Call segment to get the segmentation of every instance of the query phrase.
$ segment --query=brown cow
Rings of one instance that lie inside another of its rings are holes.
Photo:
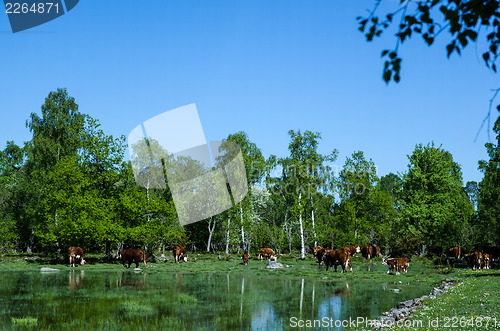
[[[366,246],[361,247],[361,253],[363,257],[369,260],[371,260],[374,256],[374,247],[370,245],[366,245]]]
[[[491,246],[485,246],[482,251],[485,253],[487,253],[492,260],[500,257],[500,249],[499,247]]]
[[[177,245],[172,250],[175,261],[175,263],[179,263],[180,260],[187,262],[187,258],[188,258],[185,248],[183,246]]]
[[[483,258],[483,269],[490,269],[490,255],[488,253],[484,253],[482,254]]]
[[[373,250],[373,255],[374,253],[373,257],[376,257],[381,256],[381,248],[379,246],[373,245],[372,244]]]
[[[323,261],[325,254],[330,251],[330,249],[322,248],[318,251],[317,251],[315,256],[318,261],[318,265],[320,266]]]
[[[328,250],[325,254],[323,258],[325,262],[327,272],[329,267],[334,266],[335,268],[335,273],[337,270],[337,265],[341,265],[342,269],[342,273],[346,272],[347,268],[349,267],[351,272],[353,272],[351,263],[350,262],[350,257],[348,253],[342,249],[343,250]]]
[[[408,258],[397,258],[397,274],[401,273],[399,272],[403,272],[407,273],[409,264],[408,262]]]
[[[259,249],[259,254],[258,258],[261,259],[268,259],[269,257],[269,260],[274,259],[276,262],[277,258],[276,255],[273,250],[269,247],[266,246]]]
[[[133,262],[136,264],[136,268],[138,268],[140,262],[144,262],[145,267],[147,268],[146,255],[143,249],[126,249],[118,252],[117,257],[117,258],[122,260],[124,268],[128,263],[128,268],[130,268],[130,266]]]
[[[448,256],[457,260],[461,258],[462,256],[462,248],[458,246],[456,246],[449,248],[447,251]]]
[[[383,257],[382,262],[383,265],[387,265],[388,266],[388,270],[387,273],[394,272],[395,269],[397,275],[399,274],[402,267],[401,265],[403,262],[404,261],[399,258],[391,258],[387,259],[386,257]],[[406,265],[406,269],[407,271],[407,267]],[[404,259],[408,260],[405,258],[404,258]]]
[[[480,269],[481,269],[482,259],[482,253],[478,251],[475,251],[475,252],[468,254],[466,254],[469,259],[470,262],[473,270]]]
[[[323,254],[325,253],[325,249],[319,246],[315,246],[314,248],[313,246],[313,255],[318,261],[318,262],[320,266],[323,260]]]
[[[69,262],[71,267],[76,267],[75,264],[77,258],[78,260],[79,258],[80,262],[79,264],[83,266],[86,262],[83,258],[83,252],[82,248],[72,246],[68,248]]]
[[[243,264],[246,265],[248,264],[249,255],[246,253],[244,253],[241,258],[243,260]]]
[[[348,245],[345,246],[344,245],[342,249],[346,251],[351,256],[355,256],[356,253],[360,253],[361,251],[360,246]]]

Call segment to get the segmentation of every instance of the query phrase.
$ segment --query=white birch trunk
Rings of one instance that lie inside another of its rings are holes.
[[[305,248],[304,235],[302,218],[301,203],[301,199],[302,191],[300,188],[299,193],[298,201],[299,207],[299,224],[300,230],[301,248],[301,258],[304,259],[305,257]]]

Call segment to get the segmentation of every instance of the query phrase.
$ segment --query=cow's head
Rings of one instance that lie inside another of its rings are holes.
[[[183,261],[186,262],[187,262],[188,256],[186,255],[183,256]]]
[[[116,259],[121,259],[122,257],[122,252],[124,251],[118,251],[116,255]]]
[[[80,265],[84,266],[83,265],[87,262],[82,258],[81,258]]]
[[[356,246],[355,249],[356,247],[356,253],[360,253],[361,251],[361,250],[360,246]]]

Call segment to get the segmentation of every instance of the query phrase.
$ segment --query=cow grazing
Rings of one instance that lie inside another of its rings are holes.
[[[355,256],[356,253],[360,253],[361,251],[360,246],[348,245],[345,246],[344,245],[342,249],[346,251],[351,256]]]
[[[361,247],[361,253],[363,257],[369,260],[371,260],[374,256],[374,247],[370,245],[365,246]]]
[[[188,258],[185,248],[183,246],[177,245],[172,250],[175,261],[175,263],[179,263],[179,261],[182,261],[187,262],[187,258]]]
[[[342,268],[342,273],[346,272],[347,268],[349,267],[351,272],[353,272],[351,263],[350,262],[350,257],[348,253],[342,249],[343,250],[329,250],[324,254],[323,259],[325,263],[327,272],[328,268],[334,266],[335,268],[335,272],[337,271],[337,267],[339,264]]]
[[[463,256],[462,248],[458,246],[456,246],[449,248],[447,251],[447,253],[450,258],[454,258],[456,260],[461,259]]]
[[[244,253],[241,258],[243,260],[243,264],[246,265],[248,264],[249,255],[246,253]]]
[[[483,260],[483,268],[486,269],[490,269],[490,255],[488,253],[484,253],[482,254]]]
[[[269,247],[266,246],[259,249],[259,255],[258,257],[260,260],[265,259],[265,260],[270,259],[268,260],[273,259],[276,261],[277,259],[276,255],[273,250]]]
[[[144,262],[145,267],[147,268],[146,255],[143,249],[126,249],[118,252],[117,257],[117,258],[122,260],[123,265],[125,268],[127,263],[130,269],[130,265],[134,262],[136,264],[136,268],[138,268],[140,262]]]
[[[83,252],[82,248],[72,246],[68,248],[69,262],[71,267],[76,267],[76,265],[75,264],[77,259],[81,260],[79,264],[83,266],[86,262],[83,258]]]

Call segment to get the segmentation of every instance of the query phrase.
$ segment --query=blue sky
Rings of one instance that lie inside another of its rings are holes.
[[[470,180],[481,181],[482,175],[477,169],[478,160],[488,158],[483,144],[487,141],[487,131],[483,129],[475,143],[474,138],[487,111],[492,89],[500,87],[500,76],[489,71],[482,62],[481,55],[485,45],[482,41],[448,60],[441,40],[429,49],[420,39],[412,40],[399,49],[403,58],[402,81],[398,84],[385,84],[381,78],[383,61],[380,57],[381,49],[393,47],[396,41],[389,36],[368,44],[357,28],[356,17],[371,9],[372,1],[297,0],[207,1],[164,1],[84,0],[64,16],[36,28],[13,34],[6,14],[0,14],[0,28],[2,75],[0,82],[0,149],[8,139],[20,144],[31,137],[24,125],[31,112],[38,112],[48,92],[65,86],[84,112],[99,120],[105,132],[116,136],[125,135],[142,122],[165,111],[196,102],[207,140],[221,140],[231,133],[244,130],[265,155],[287,156],[290,130],[309,130],[323,133],[319,151],[326,154],[335,148],[339,150],[338,168],[354,151],[361,150],[377,164],[380,176],[393,172],[402,172],[407,169],[408,159],[416,144],[434,142],[450,152],[462,167],[465,182]]]

